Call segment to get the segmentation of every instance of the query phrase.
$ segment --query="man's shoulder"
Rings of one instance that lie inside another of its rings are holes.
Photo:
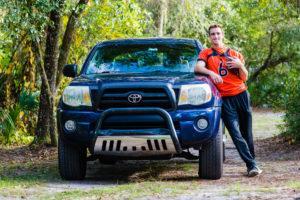
[[[231,48],[230,49],[228,53],[230,53],[228,54],[233,56],[242,55],[241,53],[236,50],[235,50]]]
[[[202,50],[201,53],[208,53],[212,52],[212,48],[206,48]]]

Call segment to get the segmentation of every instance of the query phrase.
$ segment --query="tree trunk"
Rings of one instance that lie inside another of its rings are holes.
[[[161,0],[160,11],[159,23],[158,32],[158,36],[161,37],[164,35],[164,26],[166,23],[167,18],[167,14],[168,0]]]
[[[55,102],[55,98],[52,96],[51,106],[52,110],[49,114],[50,120],[49,125],[50,123],[50,132],[51,134],[50,133],[51,144],[52,146],[56,146],[58,145],[58,141],[57,126],[56,109]]]
[[[46,42],[46,46],[44,59],[44,63],[41,63],[41,56],[39,52],[38,47],[37,41],[33,38],[33,48],[35,52],[35,56],[39,67],[42,78],[42,87],[40,97],[40,104],[37,128],[36,131],[37,141],[44,141],[50,137],[52,147],[53,146],[57,146],[57,137],[58,139],[57,129],[56,108],[55,103],[56,91],[59,86],[62,76],[63,65],[66,64],[73,36],[75,32],[75,26],[81,13],[82,13],[88,0],[80,0],[76,6],[69,19],[67,27],[64,36],[60,52],[59,49],[59,43],[62,21],[62,14],[60,13],[63,7],[64,0],[56,0],[59,6],[50,12],[50,20],[52,23],[48,25],[46,33],[47,37]]]
[[[45,138],[49,132],[52,146],[57,146],[57,139],[56,119],[54,119],[55,115],[52,114],[55,112],[55,102],[54,102],[56,94],[56,78],[58,58],[59,46],[59,39],[61,30],[62,16],[60,13],[61,6],[64,1],[58,1],[60,6],[50,12],[50,20],[52,23],[48,25],[46,36],[47,34],[44,62],[44,67],[46,74],[46,79],[42,79],[42,86],[39,112],[37,130],[36,134],[38,138],[38,141],[43,141],[48,138]],[[45,81],[47,81],[50,87],[50,95],[48,90],[43,89],[43,85],[46,85]],[[47,131],[46,133],[42,133],[41,131]]]
[[[58,61],[57,78],[56,83],[56,87],[60,87],[59,86],[63,77],[63,75],[62,73],[64,65],[67,64],[67,61],[70,49],[72,42],[72,40],[75,34],[76,29],[75,27],[77,23],[81,13],[83,12],[84,6],[81,6],[88,3],[88,0],[80,0],[76,7],[72,12],[69,18],[66,29],[63,39],[59,57]]]
[[[50,102],[49,101],[48,95],[46,92],[42,92],[42,91],[46,91],[46,87],[44,83],[44,81],[42,81],[42,85],[41,89],[39,105],[38,118],[37,126],[36,131],[36,141],[39,142],[47,142],[45,143],[51,142],[48,140],[49,138],[50,129],[49,125],[50,119],[49,112],[44,112],[49,109]]]

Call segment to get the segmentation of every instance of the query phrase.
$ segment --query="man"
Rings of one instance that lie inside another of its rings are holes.
[[[208,75],[214,83],[220,92],[222,97],[222,118],[241,157],[246,164],[249,178],[255,176],[263,172],[257,166],[254,160],[255,158],[254,147],[252,133],[252,113],[250,96],[247,90],[247,86],[243,82],[247,80],[248,72],[244,65],[244,61],[242,55],[236,51],[226,47],[223,43],[224,35],[222,27],[217,24],[209,26],[209,38],[213,48],[204,49],[199,55],[198,61],[194,70],[196,73],[200,73]]]

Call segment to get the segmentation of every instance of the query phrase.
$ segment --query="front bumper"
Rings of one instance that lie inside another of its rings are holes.
[[[166,135],[170,135],[166,129],[171,129],[167,127],[163,128],[159,127],[160,125],[165,123],[167,119],[156,113],[145,113],[142,111],[136,115],[119,114],[107,116],[106,121],[109,124],[113,126],[133,124],[134,127],[130,129],[124,135],[123,129],[118,130],[114,130],[110,128],[100,129],[96,129],[97,123],[103,114],[103,112],[101,113],[90,111],[79,111],[58,109],[57,113],[58,121],[58,129],[60,133],[60,137],[68,142],[78,146],[90,147],[92,143],[95,144],[96,136],[102,136],[113,137],[122,135],[133,136],[149,135],[153,136]],[[211,107],[209,108],[178,110],[169,113],[162,109],[158,108],[146,108],[150,110],[155,109],[162,110],[167,113],[172,124],[175,129],[171,134],[175,135],[178,139],[179,145],[182,149],[192,147],[196,147],[196,148],[214,138],[218,130],[220,120],[221,108],[219,107]],[[196,121],[200,118],[204,118],[207,119],[209,123],[207,128],[201,131],[196,125]],[[72,132],[67,131],[64,126],[65,122],[72,119],[76,124],[76,130]],[[133,128],[140,123],[145,124],[146,121],[159,126],[154,128],[153,127]],[[136,110],[136,108],[129,108],[132,110]],[[173,136],[172,140],[175,145],[174,140]],[[175,148],[178,153],[178,148]]]
[[[168,112],[160,108],[112,108],[106,110],[102,112],[98,120],[93,136],[94,141],[91,145],[94,154],[99,153],[111,154],[123,152],[126,153],[128,149],[132,150],[131,155],[138,155],[147,149],[151,154],[155,154],[154,149],[150,147],[152,147],[152,140],[153,140],[157,151],[163,154],[169,154],[168,147],[176,150],[176,152],[171,151],[171,152],[180,154],[182,151],[171,117]],[[103,148],[107,141],[108,140],[103,139],[103,135],[108,132],[103,129],[103,124],[105,123],[105,119],[111,115],[116,116],[128,115],[129,114],[134,115],[138,115],[140,114],[145,115],[150,114],[157,115],[162,117],[167,126],[166,133],[168,135],[163,135],[160,133],[155,137],[159,136],[165,139],[160,139],[163,148],[160,148],[160,146],[157,139],[152,139],[153,135],[149,135],[153,132],[147,129],[137,130],[126,129],[117,131],[118,136],[110,140],[110,145],[108,151],[104,148]],[[134,135],[142,135],[145,137],[138,137]],[[145,142],[148,144],[148,148],[146,147]],[[124,146],[124,141],[128,145]],[[173,145],[170,144],[172,140]],[[127,135],[131,136],[126,138]],[[141,142],[140,145],[137,141]],[[124,147],[121,149],[121,145]],[[99,145],[102,148],[98,148]],[[164,151],[159,151],[161,149]],[[168,146],[166,145],[168,142]]]

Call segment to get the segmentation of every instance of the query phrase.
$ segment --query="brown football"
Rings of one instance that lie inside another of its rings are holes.
[[[231,73],[238,76],[239,74],[239,69],[235,68],[231,68],[233,69],[228,69],[230,73]]]

